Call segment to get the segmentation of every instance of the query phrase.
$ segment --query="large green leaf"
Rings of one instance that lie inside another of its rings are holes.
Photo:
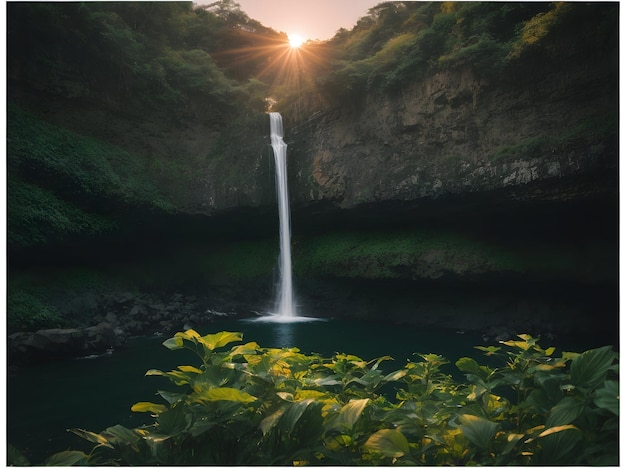
[[[600,387],[595,390],[594,395],[594,403],[600,408],[608,410],[618,416],[619,416],[619,385],[617,381],[612,380],[608,380]]]
[[[116,425],[106,429],[106,430],[101,433],[111,442],[115,444],[134,444],[140,440],[141,438],[136,432],[121,425]]]
[[[281,418],[284,413],[284,409],[280,409],[263,419],[259,426],[264,436],[277,424],[279,419]]]
[[[550,410],[550,414],[547,419],[546,424],[548,428],[572,423],[584,410],[584,402],[574,397],[564,397]]]
[[[47,466],[68,466],[79,465],[83,466],[88,464],[88,455],[80,451],[64,451],[52,455],[46,459],[45,464]]]
[[[577,386],[583,388],[592,389],[599,385],[604,380],[616,357],[616,355],[611,346],[606,346],[600,348],[589,350],[584,352],[573,359],[570,366],[570,374],[572,383]]]
[[[280,418],[279,423],[280,430],[288,434],[292,432],[299,421],[303,416],[309,407],[316,405],[316,400],[312,399],[306,399],[298,402],[291,402]],[[319,403],[317,405],[322,406]]]
[[[9,443],[7,445],[7,462],[9,466],[29,466],[31,465],[28,459],[16,448]]]
[[[191,423],[192,419],[191,415],[187,411],[189,409],[181,404],[178,404],[166,410],[166,411],[158,415],[159,434],[166,435],[175,435],[188,429]]]
[[[336,427],[344,427],[348,429],[352,429],[355,423],[357,422],[366,406],[369,402],[369,398],[360,399],[352,400],[341,408],[336,423]]]
[[[467,414],[459,415],[459,421],[461,424],[460,429],[467,439],[482,449],[486,449],[490,444],[495,434],[499,424],[478,416]]]
[[[380,453],[388,457],[397,458],[402,456],[409,452],[409,444],[405,436],[400,431],[392,429],[381,429],[369,437],[369,438],[363,446],[368,451]]]
[[[474,374],[478,374],[480,370],[480,366],[474,359],[467,357],[461,357],[455,364],[458,369],[464,372],[469,372]]]
[[[571,464],[576,461],[575,457],[571,454],[576,451],[577,445],[582,438],[582,434],[579,430],[572,426],[563,426],[562,429],[556,428],[559,431],[546,434],[549,430],[544,431],[541,435],[541,449],[536,459],[532,464],[545,465],[560,465]]]

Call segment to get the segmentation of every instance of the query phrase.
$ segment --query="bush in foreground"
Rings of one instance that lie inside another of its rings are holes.
[[[448,360],[436,354],[420,354],[417,362],[410,361],[398,370],[383,372],[381,365],[389,356],[367,361],[349,354],[337,354],[328,358],[317,354],[305,355],[296,348],[269,349],[252,342],[231,346],[242,339],[242,333],[222,332],[201,336],[194,329],[179,333],[162,343],[171,350],[188,349],[198,355],[201,364],[180,366],[172,371],[149,370],[145,375],[166,377],[177,389],[157,391],[163,403],[140,402],[133,405],[132,411],[152,413],[156,421],[152,425],[131,429],[116,425],[98,434],[77,428],[71,431],[95,444],[91,452],[65,451],[48,458],[47,465],[485,465],[617,465],[619,403],[617,354],[608,346],[580,353],[564,352],[558,358],[554,347],[543,349],[536,338],[520,334],[517,340],[501,342],[500,346],[476,347],[502,366],[482,365],[467,356],[455,362],[467,379],[460,383],[441,370]]]

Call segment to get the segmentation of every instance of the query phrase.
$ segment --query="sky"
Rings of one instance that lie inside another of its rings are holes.
[[[385,0],[235,0],[249,17],[258,21],[265,26],[270,27],[279,32],[284,32],[290,35],[297,34],[304,39],[325,40],[332,38],[340,28],[351,29],[361,17],[366,16],[370,8]],[[210,3],[206,0],[195,0],[199,3]]]

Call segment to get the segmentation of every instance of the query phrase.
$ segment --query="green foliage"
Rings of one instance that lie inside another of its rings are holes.
[[[524,3],[474,2],[399,2],[381,3],[370,10],[368,15],[360,19],[351,31],[341,30],[330,42],[335,60],[329,70],[321,70],[317,75],[317,85],[325,95],[342,103],[348,103],[360,92],[395,91],[429,74],[457,67],[470,68],[478,77],[506,79],[506,73],[516,74],[514,66],[525,54],[543,54],[547,57],[556,58],[565,51],[569,54],[576,50],[601,50],[616,46],[615,10],[587,4],[528,2]]]
[[[562,134],[553,136],[544,135],[536,137],[531,137],[515,145],[502,148],[491,156],[492,160],[536,157],[539,158],[550,155],[557,149],[572,146],[580,147],[584,145],[591,146],[598,142],[617,139],[617,116],[613,113],[589,117],[584,119]]]
[[[99,233],[112,231],[116,226],[114,222],[100,215],[87,212],[82,210],[71,202],[61,199],[54,194],[38,186],[26,183],[17,178],[13,178],[8,181],[8,242],[10,246],[29,247],[66,239],[70,235],[94,235]]]
[[[66,321],[55,307],[46,304],[36,297],[24,291],[16,291],[7,296],[7,323],[9,332],[22,331],[34,331],[39,329],[64,326]]]
[[[579,353],[563,352],[559,358],[554,347],[543,349],[537,339],[525,334],[498,346],[476,347],[490,356],[490,365],[481,365],[473,358],[461,358],[455,365],[466,374],[466,382],[458,382],[441,370],[448,360],[436,354],[420,354],[418,361],[409,361],[397,370],[384,372],[380,366],[389,356],[367,361],[356,356],[338,353],[331,357],[303,354],[296,348],[262,348],[255,342],[242,343],[242,333],[224,331],[203,336],[190,329],[163,342],[171,350],[188,349],[198,356],[200,366],[181,366],[171,371],[150,370],[145,375],[166,377],[176,390],[158,390],[159,403],[138,402],[132,410],[152,414],[155,423],[131,430],[117,424],[98,434],[75,428],[74,433],[95,444],[90,454],[67,452],[51,457],[48,462],[106,465],[521,465],[616,465],[618,456],[617,355],[609,346]],[[495,367],[493,358],[502,358],[501,366]]]
[[[397,230],[360,232],[348,231],[333,232],[313,237],[299,237],[294,240],[293,255],[294,271],[297,275],[347,277],[377,279],[406,279],[420,276],[432,269],[440,273],[461,273],[474,269],[485,272],[507,271],[512,272],[531,272],[541,275],[573,276],[581,253],[565,247],[560,250],[539,245],[521,248],[513,243],[490,244],[459,233],[441,230],[409,229]]]
[[[188,108],[203,108],[203,118],[220,120],[237,113],[238,107],[248,102],[250,96],[245,88],[240,86],[265,69],[268,59],[274,59],[284,52],[274,46],[281,35],[251,19],[232,2],[223,0],[209,5],[194,7],[191,2],[146,2],[14,4],[8,7],[10,45],[8,51],[12,80],[21,86],[28,86],[45,94],[67,98],[86,98],[104,107],[142,116],[148,111],[161,112],[182,118],[188,114]],[[272,81],[278,71],[268,73],[268,84]],[[254,31],[247,34],[241,27]]]
[[[9,242],[11,246],[25,247],[67,239],[67,235],[89,235],[112,231],[116,226],[113,213],[123,207],[150,207],[154,209],[169,210],[173,207],[146,176],[141,160],[117,148],[91,138],[84,137],[49,124],[34,117],[15,106],[10,106],[8,120],[9,141],[7,150],[9,176],[8,183]]]

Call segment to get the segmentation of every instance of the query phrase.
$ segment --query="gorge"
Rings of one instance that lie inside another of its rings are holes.
[[[617,57],[609,7],[580,6],[572,10],[547,5],[544,12],[520,10],[520,30],[527,31],[536,19],[562,15],[549,33],[501,66],[485,52],[495,43],[472,36],[458,46],[456,63],[442,50],[438,64],[386,91],[368,88],[357,81],[339,83],[340,71],[311,89],[285,100],[280,109],[289,132],[289,174],[293,235],[293,272],[304,314],[376,319],[389,292],[396,292],[397,307],[381,314],[389,321],[482,330],[495,324],[507,331],[529,330],[553,334],[589,331],[614,338],[617,315],[618,232]],[[12,42],[9,72],[9,297],[10,333],[56,327],[89,327],[115,315],[114,329],[149,333],[177,327],[166,320],[181,298],[192,298],[175,324],[202,321],[201,311],[234,312],[245,317],[267,308],[274,284],[276,211],[273,168],[264,109],[250,109],[219,128],[194,97],[171,113],[166,104],[145,114],[148,119],[137,119],[137,112],[146,109],[129,75],[125,85],[137,103],[116,101],[114,90],[74,77],[44,84],[23,60],[25,43]],[[464,12],[444,12],[437,3],[423,6],[436,28]],[[127,327],[130,311],[147,312],[133,320],[142,326]],[[227,105],[211,103],[209,108],[230,116]],[[11,33],[21,34],[16,8]],[[491,33],[493,38],[513,38],[512,33]],[[123,20],[132,12],[115,12]]]

